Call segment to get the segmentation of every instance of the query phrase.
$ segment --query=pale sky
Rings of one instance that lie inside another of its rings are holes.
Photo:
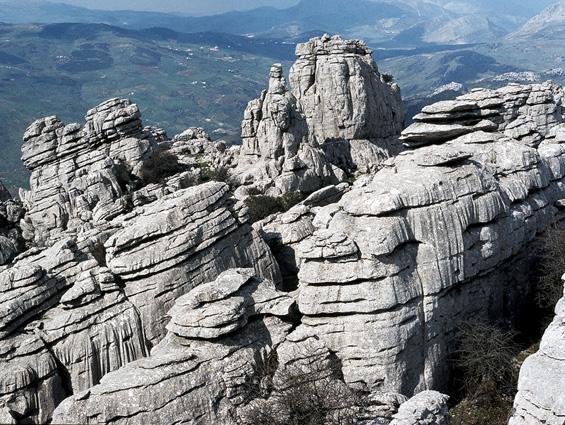
[[[53,2],[59,2],[94,9],[117,10],[141,10],[182,13],[198,15],[220,13],[232,10],[244,10],[264,6],[269,6],[281,8],[285,8],[297,4],[300,0],[49,0]]]

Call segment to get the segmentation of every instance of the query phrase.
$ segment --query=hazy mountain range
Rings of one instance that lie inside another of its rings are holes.
[[[227,33],[274,37],[291,37],[314,30],[340,33],[350,36],[360,36],[371,42],[398,41],[414,43],[470,43],[485,42],[512,32],[534,15],[550,4],[552,0],[521,0],[518,8],[514,0],[479,1],[465,0],[454,1],[444,0],[301,0],[297,5],[283,9],[265,7],[243,12],[230,12],[212,16],[194,17],[152,12],[126,11],[108,11],[92,10],[60,3],[35,0],[7,0],[0,3],[0,22],[13,23],[54,23],[61,22],[102,23],[138,29],[153,27],[163,27],[182,32],[194,32],[221,31]]]

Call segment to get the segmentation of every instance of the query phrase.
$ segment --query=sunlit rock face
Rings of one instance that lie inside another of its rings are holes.
[[[292,191],[312,192],[326,185],[345,181],[347,174],[358,170],[367,172],[378,168],[384,160],[402,149],[398,139],[404,120],[404,114],[398,85],[384,82],[373,60],[371,51],[364,43],[357,40],[344,40],[337,36],[324,36],[296,46],[297,60],[290,70],[291,87],[287,86],[281,65],[277,64],[271,68],[268,88],[259,98],[249,103],[242,124],[242,145],[239,165],[235,173],[240,183],[250,185],[272,195]]]
[[[565,196],[565,127],[561,102],[563,89],[551,83],[474,91],[457,99],[427,106],[415,118],[415,124],[402,131],[403,115],[398,87],[380,75],[364,43],[325,36],[300,45],[287,87],[281,66],[272,66],[268,90],[249,104],[242,126],[243,144],[239,154],[213,141],[201,130],[193,127],[170,141],[162,129],[143,127],[138,107],[126,100],[112,99],[87,112],[85,125],[66,125],[53,116],[36,121],[26,132],[22,149],[24,163],[32,171],[30,191],[23,191],[21,204],[0,187],[0,423],[156,423],[237,424],[248,407],[277,397],[282,374],[289,368],[330,366],[336,370],[321,377],[324,383],[363,389],[366,400],[356,413],[359,420],[388,425],[448,424],[447,397],[435,391],[445,389],[458,323],[468,319],[514,319],[528,289],[528,244],[557,218]],[[541,390],[540,377],[559,391],[560,303],[556,320],[547,331],[539,353],[524,364],[516,405],[515,424],[563,417],[554,392]],[[276,196],[296,189],[309,195],[297,206],[252,225],[243,199],[251,189]],[[204,158],[210,166],[235,168],[230,184],[212,181],[202,184],[195,166]],[[176,168],[163,174],[151,173],[166,158]]]
[[[280,271],[268,247],[249,223],[246,207],[234,199],[225,183],[212,182],[195,185],[184,170],[170,172],[157,182],[146,181],[147,168],[152,167],[159,152],[170,147],[160,129],[143,129],[138,108],[126,100],[112,99],[88,112],[85,126],[65,125],[55,117],[38,120],[26,132],[22,149],[24,162],[32,172],[29,191],[22,191],[23,204],[8,197],[7,191],[1,190],[0,222],[0,422],[47,423],[61,400],[97,385],[105,375],[149,354],[151,348],[165,337],[168,312],[177,298],[233,267],[251,267],[259,278],[267,277],[274,287],[280,283]]]
[[[533,86],[512,86],[495,91],[478,91],[452,102],[442,102],[425,108],[426,120],[443,123],[417,129],[409,128],[401,136],[411,148],[390,160],[382,170],[360,179],[337,203],[296,215],[292,223],[300,229],[299,243],[293,242],[290,262],[298,269],[298,308],[304,316],[292,336],[297,342],[319,337],[342,361],[346,381],[366,389],[379,389],[410,394],[429,388],[443,389],[449,374],[448,358],[453,349],[452,342],[459,322],[472,318],[490,320],[514,316],[528,290],[526,254],[528,243],[554,221],[558,213],[557,202],[564,197],[565,150],[559,87],[549,84]],[[536,130],[521,137],[511,129],[522,128],[522,123],[536,121]],[[285,237],[286,232],[268,225],[265,229],[270,238]],[[465,131],[447,135],[445,127],[464,126]],[[495,118],[488,126],[478,125],[487,114]]]
[[[169,313],[168,335],[151,352],[151,357],[131,363],[117,372],[109,374],[96,386],[87,392],[69,397],[57,409],[52,420],[58,424],[97,423],[136,424],[150,423],[237,424],[237,409],[248,400],[250,383],[259,368],[263,366],[267,356],[278,346],[291,329],[289,318],[295,301],[293,297],[276,289],[273,282],[256,277],[253,269],[233,269],[220,274],[215,281],[204,283],[176,301]]]
[[[79,231],[92,228],[95,224],[112,218],[128,210],[123,195],[133,176],[138,176],[145,162],[150,160],[156,149],[156,143],[151,133],[142,131],[141,115],[137,105],[122,99],[112,99],[87,112],[85,125],[73,124],[66,125],[55,116],[37,120],[25,132],[22,153],[23,164],[32,172],[29,191],[22,191],[20,195],[28,212],[22,225],[26,239],[42,245],[47,245],[59,239],[64,231]]]

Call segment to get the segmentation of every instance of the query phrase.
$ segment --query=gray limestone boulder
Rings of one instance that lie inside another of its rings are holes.
[[[436,391],[423,391],[404,403],[400,406],[398,412],[394,415],[390,425],[450,425],[451,421],[448,411],[447,403],[449,397]]]

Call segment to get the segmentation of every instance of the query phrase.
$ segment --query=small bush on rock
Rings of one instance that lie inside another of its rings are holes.
[[[263,195],[250,196],[244,201],[249,209],[250,217],[253,223],[261,220],[272,214],[288,211],[291,208],[304,200],[304,195],[299,192],[291,192],[279,197],[275,197]]]
[[[312,362],[308,369],[293,367],[284,367],[276,372],[277,389],[273,389],[272,382],[274,371],[267,372],[259,381],[271,380],[271,385],[262,384],[261,388],[270,388],[270,396],[266,399],[260,391],[244,411],[241,417],[243,425],[354,425],[361,403],[361,397],[340,379],[341,371],[337,365],[329,365]]]
[[[457,357],[457,366],[462,373],[465,393],[474,398],[485,398],[485,402],[492,397],[498,397],[501,393],[510,394],[515,390],[517,381],[518,373],[515,362],[516,355],[521,351],[519,345],[515,342],[516,334],[512,331],[507,331],[493,325],[476,321],[469,321],[460,325],[459,330]]]
[[[164,178],[171,176],[179,171],[180,167],[177,156],[171,152],[166,150],[161,150],[155,154],[151,160],[145,163],[140,172],[140,177],[147,183],[157,183],[162,182]]]
[[[493,325],[477,321],[469,321],[461,324],[458,329],[457,348],[455,360],[455,370],[458,375],[459,391],[462,398],[450,411],[453,425],[499,425],[507,422],[511,411],[517,383],[519,368],[517,357],[520,352],[520,346],[515,342],[516,334]]]
[[[547,322],[553,318],[553,310],[558,301],[563,295],[563,283],[561,278],[565,271],[565,229],[555,226],[551,226],[545,233],[543,237],[543,243],[539,255],[539,268],[535,291],[535,298],[538,308],[548,317],[545,321]],[[547,325],[545,322],[543,328]]]
[[[227,168],[222,166],[213,168],[206,164],[200,164],[201,178],[203,182],[214,181],[220,182],[229,183],[229,172]]]

